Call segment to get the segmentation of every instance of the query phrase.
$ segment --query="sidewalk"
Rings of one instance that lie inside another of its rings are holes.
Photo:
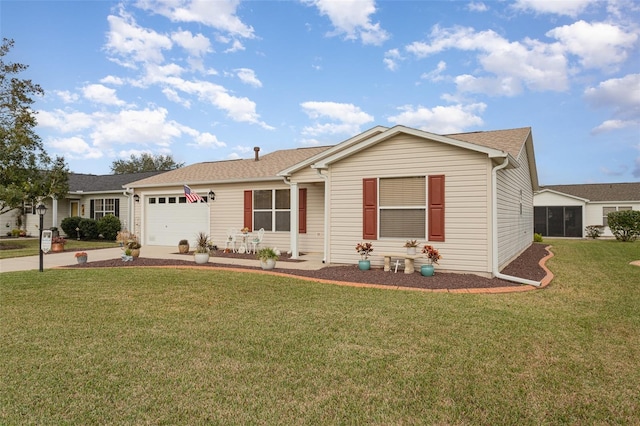
[[[4,259],[0,259],[0,272],[8,272],[34,270],[39,270],[39,256],[28,256]],[[141,257],[150,258],[187,260],[194,260],[191,256],[176,253],[177,248],[172,246],[144,246],[141,251]],[[287,262],[281,261],[276,264],[279,269],[317,270],[325,266],[322,262],[322,255],[318,253],[311,253],[300,257],[303,262]],[[56,267],[73,265],[77,263],[74,250],[60,253],[48,253],[43,256],[43,269],[47,270]],[[121,258],[122,251],[119,247],[104,249],[88,250],[88,262],[95,261]],[[218,264],[252,266],[259,266],[259,261],[251,259],[241,259],[211,256],[210,261]]]

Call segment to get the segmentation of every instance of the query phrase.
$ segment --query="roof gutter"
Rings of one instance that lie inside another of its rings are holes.
[[[502,163],[492,168],[492,271],[494,276],[498,278],[513,282],[539,287],[541,286],[541,282],[526,279],[503,274],[499,271],[498,262],[498,226],[497,177],[497,171],[507,167],[509,163],[509,158],[507,155]]]

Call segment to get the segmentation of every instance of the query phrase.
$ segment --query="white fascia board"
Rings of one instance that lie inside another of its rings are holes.
[[[590,200],[569,194],[557,191],[550,189],[542,189],[544,190],[536,191],[533,196],[544,193],[549,193],[580,201],[586,203],[592,203]]]
[[[287,168],[279,172],[276,176],[284,177],[288,176],[306,167],[316,168],[313,165],[320,160],[326,157],[333,155],[354,145],[374,135],[382,133],[388,130],[388,128],[383,126],[377,126],[337,144],[332,147],[301,162]]]
[[[272,181],[277,182],[281,182],[282,178],[277,176],[273,177],[250,178],[223,180],[195,181],[189,181],[173,182],[159,183],[135,186],[128,186],[128,188],[140,188],[138,189],[164,187],[179,186],[181,187],[186,184],[190,186],[207,185],[236,184],[234,183],[253,183],[268,182]]]
[[[490,158],[504,158],[508,156],[506,152],[469,143],[457,140],[444,136],[402,126],[395,126],[382,133],[342,150],[319,161],[312,165],[312,168],[316,168],[321,169],[326,168],[333,163],[356,153],[385,140],[402,133],[412,135],[420,138],[432,140],[461,148],[486,154]],[[511,156],[510,161],[517,163]]]

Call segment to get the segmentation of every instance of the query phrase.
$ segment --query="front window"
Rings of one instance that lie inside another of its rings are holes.
[[[277,190],[259,190],[253,191],[253,203],[254,229],[258,229],[263,228],[267,231],[279,231],[286,232],[290,231],[290,189],[279,189]]]
[[[426,233],[426,179],[423,175],[414,177],[388,178],[380,178],[379,183],[380,237],[415,239],[425,239]]]
[[[94,219],[98,220],[103,217],[110,214],[116,216],[117,216],[115,207],[116,203],[115,199],[112,198],[108,199],[94,199]]]

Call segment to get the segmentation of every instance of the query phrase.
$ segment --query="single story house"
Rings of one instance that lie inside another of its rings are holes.
[[[132,221],[132,193],[128,193],[123,189],[123,185],[131,181],[153,176],[164,172],[155,171],[139,173],[100,175],[69,173],[69,192],[65,198],[61,200],[47,198],[42,201],[48,209],[43,218],[43,229],[58,228],[61,234],[60,223],[65,217],[79,216],[83,218],[99,219],[108,214],[112,214],[121,219],[123,229],[127,229]],[[28,203],[23,205],[22,209],[15,209],[2,215],[0,219],[0,223],[4,223],[7,232],[17,227],[25,230],[28,235],[35,236],[39,235],[39,217],[36,211],[36,205]]]
[[[611,212],[625,210],[640,210],[640,182],[630,183],[617,183],[556,185],[542,186],[534,195],[534,230],[543,236],[556,237],[572,237],[583,238],[586,234],[586,226],[597,225],[603,226],[603,237],[614,237],[607,225],[607,215]]]
[[[180,239],[192,239],[201,230],[211,235],[214,244],[224,246],[228,229],[265,229],[263,245],[277,248],[297,258],[300,252],[320,252],[326,263],[355,264],[359,257],[355,249],[357,242],[373,242],[372,265],[382,266],[383,258],[376,253],[402,252],[406,240],[413,239],[435,246],[442,255],[439,270],[493,276],[533,243],[533,193],[539,189],[531,128],[440,135],[403,126],[388,127],[378,126],[333,146],[280,150],[261,156],[255,147],[255,158],[199,163],[129,183],[124,188],[140,197],[134,204],[134,231],[145,245],[177,245]],[[189,203],[184,194],[185,184],[207,202]]]

